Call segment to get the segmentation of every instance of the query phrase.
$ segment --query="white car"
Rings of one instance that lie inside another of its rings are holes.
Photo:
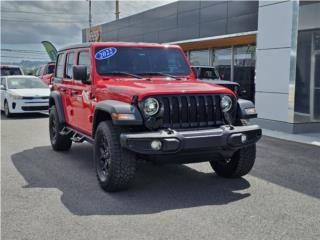
[[[49,99],[50,91],[49,87],[43,81],[37,77],[33,76],[18,75],[14,75],[10,76],[1,76],[1,109],[5,114],[9,118],[12,114],[19,113],[45,112],[48,112]]]

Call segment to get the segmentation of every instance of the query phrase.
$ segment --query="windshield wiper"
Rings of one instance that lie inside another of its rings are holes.
[[[180,80],[180,78],[176,76],[169,74],[161,72],[144,72],[142,73],[138,73],[141,75],[156,75],[165,76],[178,80]]]
[[[119,72],[117,71],[113,71],[115,72],[105,73],[107,75],[111,74],[114,75],[112,74],[117,75],[124,75],[133,77],[138,79],[142,79],[142,77],[138,75],[123,71],[119,71]]]

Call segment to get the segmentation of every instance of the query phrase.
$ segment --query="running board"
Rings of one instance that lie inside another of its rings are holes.
[[[64,127],[60,132],[60,134],[66,136],[66,135],[70,135],[70,139],[74,142],[78,143],[82,143],[82,142],[86,141],[90,143],[94,143],[94,140],[90,137],[87,135],[80,132],[79,131],[69,127]]]

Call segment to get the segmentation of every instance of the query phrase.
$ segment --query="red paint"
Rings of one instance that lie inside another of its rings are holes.
[[[199,81],[197,81],[189,63],[180,47],[175,45],[148,44],[142,43],[92,43],[90,47],[86,48],[72,49],[63,52],[74,52],[75,56],[74,61],[74,65],[78,65],[78,54],[82,51],[90,51],[91,76],[92,85],[83,84],[82,82],[71,79],[63,78],[61,83],[54,83],[53,89],[61,92],[67,124],[91,136],[92,124],[92,118],[96,102],[107,100],[116,100],[131,103],[133,96],[138,96],[138,101],[140,101],[145,97],[153,95],[171,94],[220,93],[235,95],[232,91],[224,87]],[[175,80],[161,76],[142,76],[146,79],[137,80],[130,77],[108,76],[102,76],[97,73],[95,63],[95,47],[124,47],[177,48],[188,63],[190,70],[190,74],[186,76],[179,76],[182,80]]]

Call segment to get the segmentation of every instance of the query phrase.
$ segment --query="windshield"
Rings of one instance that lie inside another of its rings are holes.
[[[108,47],[110,48],[101,47],[96,49],[95,55],[97,72],[101,75],[123,75],[123,73],[129,73],[139,75],[158,75],[169,74],[173,76],[185,76],[190,74],[190,69],[185,59],[182,54],[183,54],[179,49],[171,48],[148,48],[126,47]]]
[[[219,79],[219,77],[215,69],[216,68],[207,68],[201,67],[196,71],[198,71],[197,73],[197,77],[200,79]]]
[[[55,67],[55,65],[48,65],[48,68],[47,73],[50,74],[54,73]]]
[[[20,69],[21,68],[15,67],[1,67],[1,76],[17,75],[22,75],[22,73]]]
[[[22,89],[39,88],[48,88],[48,86],[38,78],[9,78],[7,79],[8,89]]]

